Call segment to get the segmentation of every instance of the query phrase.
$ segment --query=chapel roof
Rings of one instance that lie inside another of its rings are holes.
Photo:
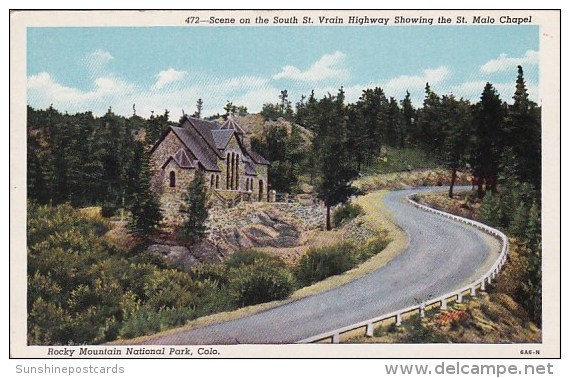
[[[243,128],[231,117],[221,125],[217,122],[205,120],[184,115],[177,126],[169,126],[168,130],[159,141],[155,144],[151,150],[151,154],[171,130],[178,137],[191,154],[195,156],[197,160],[192,160],[188,155],[184,149],[178,150],[172,158],[182,167],[187,168],[194,168],[201,164],[205,170],[212,171],[220,171],[218,164],[218,159],[224,159],[223,152],[234,134],[245,134]],[[255,174],[255,168],[252,163],[257,164],[270,165],[269,161],[256,152],[248,148],[244,145],[242,139],[238,138],[238,143],[245,153],[243,157],[243,162],[248,162],[251,166],[246,165],[247,174]]]

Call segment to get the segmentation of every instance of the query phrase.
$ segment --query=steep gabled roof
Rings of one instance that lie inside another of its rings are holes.
[[[163,163],[161,168],[163,168],[167,166],[170,161],[174,160],[177,165],[182,168],[190,169],[194,169],[197,168],[198,164],[198,160],[191,160],[183,149],[180,149],[176,154],[172,156],[169,156],[164,163]],[[183,157],[179,152],[183,151]]]
[[[251,162],[247,161],[245,163],[245,171],[246,175],[256,176],[257,174],[255,168]]]
[[[220,129],[216,130],[212,130],[211,132],[217,149],[225,149],[234,133],[234,132],[235,131],[226,129],[222,130],[223,129]]]
[[[235,130],[236,133],[243,135],[245,134],[245,132],[241,126],[231,117],[230,116],[220,127],[221,130]]]
[[[270,165],[270,162],[262,156],[253,150],[249,149],[245,151],[247,152],[247,153],[252,159],[255,163],[265,165]]]
[[[222,157],[221,156],[216,147],[212,132],[213,130],[217,130],[221,127],[217,122],[204,120],[202,119],[191,117],[185,115],[184,120],[189,122],[194,128],[200,136],[218,157]],[[180,124],[183,126],[185,122],[184,121]]]
[[[151,154],[170,132],[173,132],[182,142],[187,149],[198,160],[192,160],[188,155],[184,149],[180,149],[171,158],[175,160],[179,166],[186,168],[195,168],[201,165],[205,170],[212,171],[220,171],[217,163],[219,159],[225,158],[222,154],[222,150],[226,148],[231,138],[235,134],[244,134],[244,130],[239,125],[236,121],[230,118],[220,126],[217,122],[203,120],[185,115],[181,120],[179,126],[170,126],[157,143],[151,148]],[[266,159],[254,151],[246,148],[241,138],[237,138],[237,142],[245,153],[243,157],[244,161],[250,163],[249,174],[255,174],[255,168],[251,163],[266,165],[271,164]]]
[[[209,148],[206,142],[200,137],[195,129],[191,127],[171,127],[171,129],[203,166],[206,170],[215,171],[220,171],[217,164],[217,154],[214,153],[214,149]]]
[[[181,168],[196,168],[196,166],[194,162],[188,155],[185,149],[181,148],[175,153],[173,157],[174,159],[178,164]]]

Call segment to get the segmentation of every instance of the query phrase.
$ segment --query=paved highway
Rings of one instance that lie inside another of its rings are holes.
[[[199,344],[271,344],[292,343],[319,334],[404,308],[459,288],[483,274],[499,255],[499,243],[475,228],[417,209],[407,202],[405,198],[408,194],[429,190],[440,190],[446,188],[424,188],[390,192],[385,198],[385,203],[393,213],[396,223],[408,234],[409,244],[406,250],[386,265],[367,275],[342,286],[265,311],[227,322],[149,339],[144,344],[188,345]]]

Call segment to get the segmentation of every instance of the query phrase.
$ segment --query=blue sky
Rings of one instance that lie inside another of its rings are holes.
[[[318,97],[344,86],[348,101],[356,102],[363,89],[381,86],[387,95],[402,99],[408,89],[417,105],[421,105],[425,83],[429,82],[433,90],[440,94],[452,93],[476,102],[487,80],[493,83],[504,100],[510,101],[513,93],[517,65],[522,64],[531,98],[538,102],[538,70],[539,30],[537,26],[443,26],[333,27],[319,26],[315,27],[223,27],[29,28],[27,35],[27,75],[28,103],[37,108],[53,107],[70,113],[90,110],[99,115],[104,113],[110,105],[118,114],[131,115],[135,103],[138,115],[147,116],[153,111],[162,113],[167,108],[176,120],[182,111],[193,113],[197,98],[203,98],[205,115],[221,112],[226,101],[247,106],[251,113],[259,111],[263,103],[277,102],[280,90],[287,89],[293,102],[314,89]]]

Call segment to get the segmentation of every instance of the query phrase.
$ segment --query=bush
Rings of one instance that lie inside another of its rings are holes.
[[[342,273],[356,266],[359,262],[359,252],[353,244],[348,242],[344,242],[336,245],[319,248],[312,248],[306,254],[302,256],[296,268],[296,276],[298,281],[303,285],[309,285],[331,276]]]
[[[342,205],[335,210],[333,214],[333,225],[338,228],[347,223],[351,220],[364,213],[362,207],[357,204],[347,203]]]
[[[230,279],[229,287],[232,295],[236,303],[240,306],[244,306],[257,304],[286,298],[295,288],[293,276],[282,261],[266,259],[257,259],[252,264],[244,265],[239,268],[232,268],[229,273],[231,278]]]
[[[190,319],[195,318],[194,310],[190,308],[163,308],[158,311],[146,308],[142,308],[124,321],[118,335],[124,339],[153,334],[167,329],[185,324]]]
[[[192,269],[192,275],[194,279],[198,281],[209,280],[214,283],[218,286],[221,287],[225,286],[229,283],[227,275],[227,269],[225,264],[219,263],[206,263],[202,264],[199,264]]]
[[[387,247],[389,240],[384,236],[378,236],[371,239],[361,246],[360,245],[358,258],[360,262],[366,261],[373,256],[379,253]]]
[[[259,260],[271,262],[272,261],[281,261],[278,257],[262,252],[257,251],[252,249],[247,249],[238,251],[231,255],[230,258],[225,261],[225,266],[229,268],[237,268],[254,264],[255,262]]]
[[[422,323],[422,319],[417,315],[413,315],[406,326],[409,332],[404,338],[404,342],[417,344],[422,343],[427,343],[431,344],[436,343],[447,343],[449,342],[445,337],[432,327],[426,325]]]

